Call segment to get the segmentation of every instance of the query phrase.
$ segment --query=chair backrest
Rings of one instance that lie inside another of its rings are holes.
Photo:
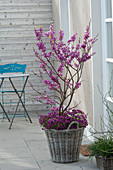
[[[0,66],[0,72],[1,74],[6,73],[11,73],[15,72],[16,73],[20,72],[24,74],[25,72],[25,70],[27,65],[25,64],[24,64],[10,63],[9,64],[1,65]]]

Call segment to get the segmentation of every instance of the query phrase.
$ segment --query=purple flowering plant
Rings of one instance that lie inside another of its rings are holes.
[[[45,100],[47,104],[51,105],[51,112],[46,115],[41,115],[39,119],[39,123],[44,127],[48,129],[52,129],[61,130],[67,129],[67,128],[71,122],[76,121],[78,122],[80,128],[81,127],[85,127],[88,125],[87,121],[87,117],[85,113],[84,113],[80,110],[76,109],[77,106],[70,107],[74,94],[81,85],[81,78],[83,70],[84,64],[87,60],[91,59],[91,57],[96,53],[91,51],[93,45],[97,39],[97,35],[93,40],[90,36],[90,23],[86,28],[82,42],[79,38],[78,42],[77,43],[76,41],[77,33],[76,33],[65,43],[63,40],[64,34],[63,30],[59,29],[59,36],[57,37],[56,38],[54,29],[53,25],[53,22],[51,22],[49,31],[48,32],[44,32],[42,27],[40,25],[39,29],[34,29],[37,40],[37,44],[38,50],[34,49],[35,55],[38,59],[38,61],[40,64],[39,74],[44,83],[48,88],[50,91],[54,91],[54,97],[47,94],[47,91],[42,92],[36,91],[32,85],[31,85],[34,90],[38,93],[37,101],[41,102],[41,103]],[[45,38],[49,38],[50,51],[49,49],[48,51],[47,45],[45,42]],[[71,126],[71,128],[77,129],[77,124],[76,123]],[[48,74],[48,79],[44,79],[44,74]],[[58,67],[55,67],[54,63],[57,63]],[[64,104],[67,103],[66,105]]]

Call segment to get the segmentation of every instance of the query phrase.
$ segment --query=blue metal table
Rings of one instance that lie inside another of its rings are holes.
[[[1,82],[0,87],[1,88],[3,83],[5,79],[9,79],[9,81],[14,90],[14,91],[17,95],[18,96],[18,100],[15,111],[14,112],[13,116],[11,120],[10,119],[7,113],[6,112],[4,107],[0,101],[0,105],[6,116],[9,122],[11,122],[9,128],[10,130],[12,125],[17,112],[20,101],[24,109],[24,111],[25,111],[28,118],[31,124],[32,122],[32,121],[28,113],[24,104],[22,100],[22,96],[24,92],[26,85],[27,82],[29,77],[29,74],[6,74],[4,75],[0,75]],[[19,77],[24,77],[25,79],[21,93],[20,95],[14,84],[13,81],[14,78],[21,78]]]

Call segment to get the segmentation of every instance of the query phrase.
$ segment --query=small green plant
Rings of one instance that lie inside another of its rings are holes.
[[[97,138],[96,139],[96,140],[93,144],[88,147],[88,151],[89,149],[91,151],[90,156],[90,157],[93,156],[97,157],[98,156],[102,156],[104,158],[109,158],[113,157],[113,138],[110,136],[105,135]]]
[[[90,152],[89,158],[90,157],[95,156],[98,168],[101,169],[108,170],[112,170],[113,168],[113,111],[109,102],[111,100],[113,99],[112,94],[112,88],[111,84],[112,80],[112,76],[111,78],[109,91],[105,94],[105,97],[101,92],[99,88],[99,91],[102,96],[102,100],[107,112],[106,119],[109,122],[105,123],[102,117],[101,119],[104,124],[105,131],[96,131],[96,130],[92,132],[92,134],[95,138],[95,140],[92,145],[89,146],[88,149]],[[96,136],[99,135],[99,137]],[[108,100],[109,98],[110,100]]]

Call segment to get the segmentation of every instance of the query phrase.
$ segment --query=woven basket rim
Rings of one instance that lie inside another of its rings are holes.
[[[61,132],[65,132],[63,133],[68,132],[72,132],[80,130],[84,130],[86,128],[84,127],[80,127],[82,128],[72,129],[66,130],[68,129],[62,130],[50,129],[42,128],[46,131],[50,131],[60,133]]]
[[[95,158],[103,158],[103,156],[102,156],[98,155],[100,156],[95,156]],[[110,160],[111,159],[113,159],[113,157],[109,157],[111,158],[105,158]]]

